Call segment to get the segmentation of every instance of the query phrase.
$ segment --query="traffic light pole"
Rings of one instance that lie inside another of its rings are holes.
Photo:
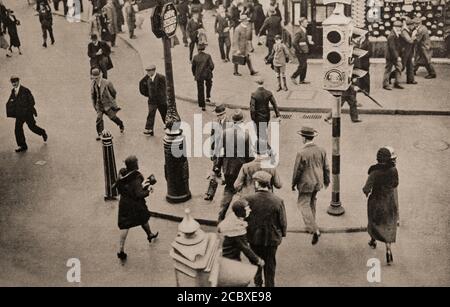
[[[342,92],[336,92],[332,94],[335,99],[332,110],[332,194],[331,201],[330,205],[327,210],[327,213],[334,216],[338,216],[344,214],[345,210],[342,206],[340,199],[340,145],[341,123],[341,98]]]

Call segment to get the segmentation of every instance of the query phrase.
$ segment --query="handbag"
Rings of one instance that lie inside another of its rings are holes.
[[[246,65],[247,57],[243,55],[233,55],[232,58],[232,62],[233,64],[242,65]]]
[[[12,118],[16,118],[16,106],[13,101],[14,100],[9,100],[6,104],[6,109],[7,117]]]

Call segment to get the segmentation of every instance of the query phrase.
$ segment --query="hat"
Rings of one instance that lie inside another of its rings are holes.
[[[101,75],[100,70],[98,68],[94,68],[93,70],[92,68],[91,74],[93,77],[97,77]]]
[[[271,182],[272,176],[271,174],[266,171],[261,170],[254,173],[253,177],[253,180],[257,181],[264,184],[268,184]]]
[[[298,134],[302,136],[309,137],[314,137],[318,135],[318,132],[314,129],[310,127],[303,126],[301,129],[302,130],[297,131]]]
[[[13,74],[10,78],[10,81],[13,82],[18,82],[20,79],[18,76],[14,75]]]
[[[393,27],[402,27],[403,26],[401,21],[396,20],[395,22],[394,20]]]
[[[242,198],[240,199],[235,201],[232,205],[232,209],[234,213],[237,217],[246,217],[246,211],[245,209],[248,205],[248,201]]]
[[[421,18],[419,17],[415,17],[413,20],[414,23],[417,24],[421,24],[422,22]]]
[[[405,21],[406,25],[410,25],[414,24],[414,21],[410,18],[406,18]]]
[[[148,65],[145,69],[147,71],[157,70],[156,69],[156,65],[152,64]]]
[[[261,77],[259,77],[255,79],[255,82],[260,85],[263,85],[264,83],[264,79]]]
[[[241,109],[236,109],[234,115],[233,113],[232,119],[234,122],[238,122],[243,121],[244,117]]]
[[[206,49],[206,44],[202,43],[198,45],[198,50],[201,51]]]
[[[275,37],[275,40],[281,39],[280,40],[282,39],[281,36],[281,35],[277,34]]]
[[[97,40],[98,38],[97,34],[92,34],[91,36],[91,40]]]
[[[247,15],[246,14],[242,14],[244,15],[241,15],[239,20],[240,22],[247,21],[249,20]]]
[[[226,113],[226,109],[224,105],[223,104],[219,104],[221,105],[216,106],[214,111],[216,114],[216,115],[220,116],[218,115],[222,115]]]
[[[387,162],[391,160],[392,158],[392,157],[391,153],[389,149],[385,147],[383,147],[379,149],[377,153],[377,161],[380,162]]]

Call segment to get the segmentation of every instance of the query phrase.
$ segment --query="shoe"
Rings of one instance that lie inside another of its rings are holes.
[[[256,75],[259,73],[256,71],[254,71],[249,74],[252,76]]]
[[[99,133],[96,138],[96,141],[100,141],[101,140],[101,136]]]
[[[262,43],[260,42],[257,43],[258,46],[262,46]]]
[[[368,244],[372,249],[376,249],[377,245],[377,242],[375,240],[371,239],[368,243]]]
[[[388,90],[392,90],[392,87],[388,86],[383,86],[383,89]]]
[[[186,43],[185,42],[184,47],[188,47],[188,44]]]
[[[284,86],[283,90],[285,91],[289,91],[288,90],[287,86]]]
[[[419,82],[415,81],[409,81],[411,82],[407,82],[407,84],[416,84]]]
[[[432,79],[436,78],[436,75],[428,75],[423,78],[427,79]]]
[[[232,74],[235,76],[241,76],[243,75],[237,72],[236,72]]]
[[[387,265],[391,265],[393,261],[393,256],[391,251],[387,251],[386,254]]]
[[[230,59],[228,58],[224,60],[226,61],[224,62],[230,62]]]
[[[291,77],[291,80],[293,84],[298,85],[298,83],[295,78]]]
[[[149,130],[148,129],[144,130],[143,134],[146,135],[153,136],[154,135],[153,130]]]
[[[203,110],[201,111],[206,111],[206,108],[204,107],[200,108]]]
[[[51,45],[54,45],[55,41],[56,40],[52,40],[51,43]]]
[[[212,195],[205,194],[204,199],[205,200],[209,201],[213,200],[213,199]]]
[[[315,232],[313,235],[311,243],[312,245],[316,245],[318,243],[320,235],[320,233]]]
[[[278,92],[282,90],[282,87],[280,85],[276,91]]]
[[[23,152],[27,151],[27,147],[17,147],[19,148],[15,149],[15,152],[20,153],[18,152]]]
[[[118,128],[120,128],[120,133],[123,133],[124,131],[124,125],[122,125]]]
[[[46,132],[44,132],[44,134],[42,136],[44,142],[47,142],[48,136]]]
[[[394,84],[394,88],[399,89],[404,89],[404,87],[398,84]]]
[[[206,100],[206,103],[211,103],[210,98],[206,98],[205,102]]]
[[[45,41],[42,46],[45,48],[47,48],[47,43]]]
[[[310,84],[310,82],[306,81],[300,81],[299,84]]]
[[[359,123],[363,121],[359,119],[358,119],[354,120],[351,121],[354,123]]]
[[[222,59],[223,64],[224,63],[227,63],[227,60],[226,59]]]
[[[125,261],[127,258],[127,254],[122,251],[119,253],[117,253],[117,257],[122,261]]]
[[[152,234],[149,236],[148,236],[147,240],[148,238],[149,243],[151,243],[153,239],[157,238],[159,234],[159,232],[156,232],[156,234]]]
[[[9,57],[13,57],[9,54],[6,54],[6,57],[11,58]]]

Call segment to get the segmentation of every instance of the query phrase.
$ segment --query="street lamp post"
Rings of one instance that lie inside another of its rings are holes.
[[[166,135],[163,140],[164,146],[165,163],[164,167],[167,184],[167,189],[166,200],[171,203],[179,203],[187,201],[191,198],[191,193],[189,189],[189,170],[188,161],[186,156],[185,139],[180,128],[181,120],[176,107],[173,73],[171,51],[171,37],[175,34],[177,26],[177,12],[175,7],[172,2],[164,4],[164,0],[158,0],[157,4],[152,15],[151,20],[152,30],[157,38],[162,38],[164,54],[166,81],[166,91],[168,108],[165,120],[166,130],[165,128]]]

